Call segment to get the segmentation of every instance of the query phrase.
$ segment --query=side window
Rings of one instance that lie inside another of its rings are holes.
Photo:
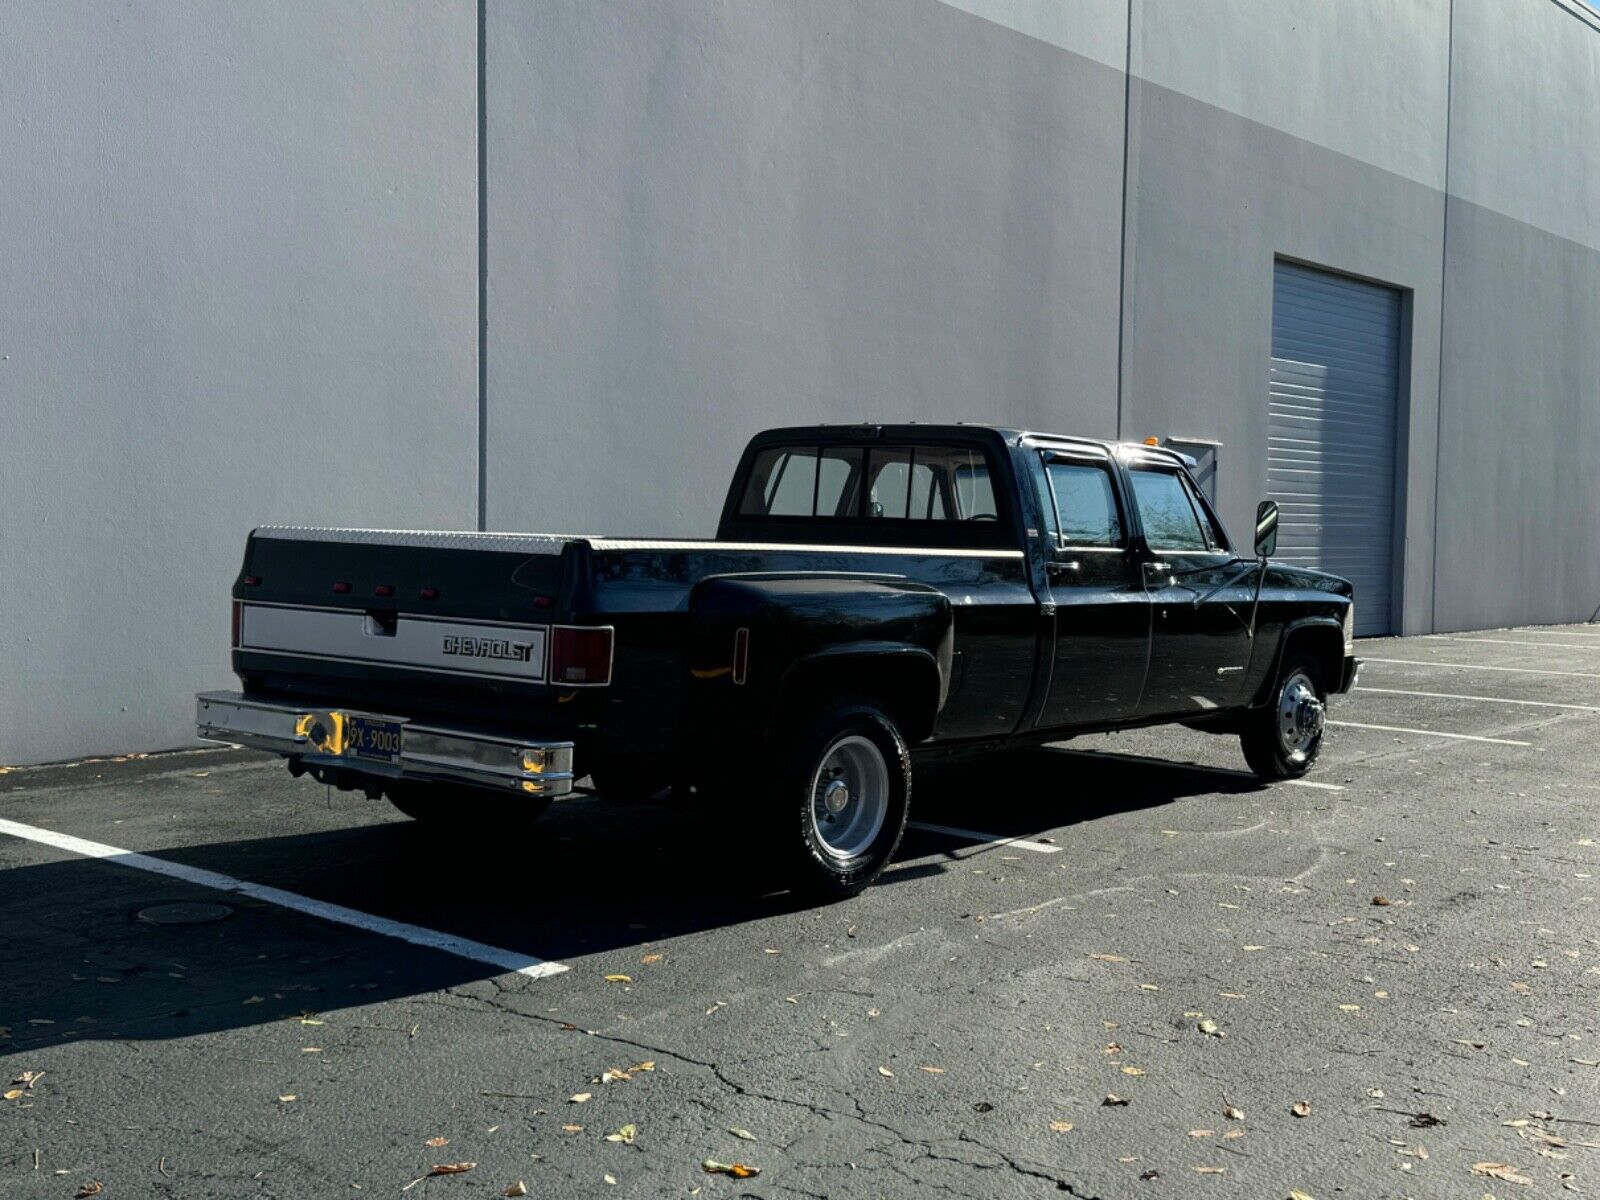
[[[1165,470],[1133,468],[1129,474],[1146,540],[1152,550],[1207,551],[1208,545],[1182,479],[1178,474]]]
[[[1219,523],[1193,481],[1184,478],[1185,489],[1198,516],[1205,536],[1211,549],[1219,551],[1228,549],[1228,541]]]
[[[1060,544],[1067,547],[1115,547],[1122,543],[1122,531],[1110,474],[1106,468],[1093,464],[1058,460],[1047,463],[1046,472]]]

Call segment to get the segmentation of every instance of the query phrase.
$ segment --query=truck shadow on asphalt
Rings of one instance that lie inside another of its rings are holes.
[[[298,1024],[338,1010],[338,1026],[376,1030],[382,1038],[408,1035],[394,1017],[367,1016],[360,1007],[419,996],[497,975],[491,966],[101,860],[72,858],[8,871],[0,895],[0,939],[10,961],[0,981],[0,1056],[64,1042],[101,1039],[156,1040],[286,1022],[301,1042],[324,1040]],[[625,807],[587,798],[559,804],[518,844],[449,839],[405,819],[287,836],[164,848],[159,857],[551,961],[616,951],[620,972],[665,939],[723,929],[808,908],[788,894],[765,894],[760,851],[723,823],[661,803]],[[1018,838],[1047,833],[1070,856],[1072,826],[1195,796],[1252,792],[1258,785],[1242,774],[1124,756],[1045,749],[919,773],[914,819]],[[975,843],[915,830],[907,833],[898,861],[868,896],[837,909],[841,929],[860,910],[911,882],[943,874],[945,861],[983,852]],[[161,925],[139,917],[148,907],[178,901],[224,903],[233,913],[213,923]]]

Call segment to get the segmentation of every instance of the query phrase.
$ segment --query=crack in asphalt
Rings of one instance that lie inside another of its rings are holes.
[[[920,1153],[912,1161],[942,1161],[982,1171],[1003,1169],[1018,1175],[1050,1183],[1059,1191],[1080,1200],[1103,1200],[1078,1190],[1071,1182],[962,1132],[955,1138],[926,1139],[913,1137],[891,1124],[869,1117],[857,1097],[849,1097],[856,1110],[853,1115],[817,1102],[759,1091],[735,1080],[717,1063],[671,1048],[600,1031],[584,1031],[587,1035],[603,1041],[667,1058],[704,1070],[734,1094],[774,1104],[801,1109],[826,1120],[851,1121],[892,1135],[900,1145]],[[537,1013],[530,1013],[499,1001],[499,996],[518,995],[518,990],[504,988],[496,981],[491,981],[500,995],[488,998],[446,987],[444,993],[517,1018],[563,1029],[572,1023]],[[999,1162],[983,1164],[937,1152],[936,1147],[952,1140],[976,1147],[996,1157]],[[933,1187],[960,1195],[947,1186],[912,1178],[891,1162],[883,1167],[922,1187]]]

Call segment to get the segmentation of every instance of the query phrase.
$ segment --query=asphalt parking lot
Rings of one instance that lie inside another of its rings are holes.
[[[761,848],[701,817],[583,797],[559,803],[526,841],[432,838],[384,805],[291,779],[276,761],[225,749],[0,774],[0,1047],[9,1084],[0,1111],[0,1195],[25,1197],[464,1196],[528,1196],[1127,1197],[1500,1197],[1600,1190],[1600,818],[1600,625],[1364,641],[1361,690],[1335,701],[1323,763],[1306,781],[1262,788],[1246,775],[1235,740],[1167,729],[1089,739],[918,782],[913,829],[885,880],[856,901],[815,909],[761,893]],[[139,914],[166,904],[226,905],[217,920],[163,925]],[[706,1173],[705,1160],[760,1168],[748,1178]]]

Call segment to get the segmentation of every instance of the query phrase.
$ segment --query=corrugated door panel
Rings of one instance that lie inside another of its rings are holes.
[[[1278,559],[1326,570],[1350,579],[1356,588],[1356,633],[1364,635],[1388,634],[1391,625],[1400,317],[1398,292],[1285,262],[1275,266],[1269,407],[1268,493],[1281,507]]]

